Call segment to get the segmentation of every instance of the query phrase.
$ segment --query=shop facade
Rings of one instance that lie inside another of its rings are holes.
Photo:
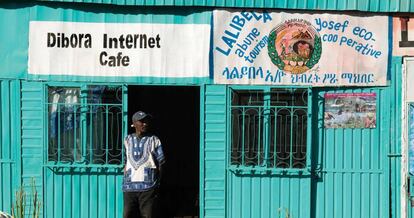
[[[165,217],[407,217],[411,217],[410,172],[410,107],[411,50],[408,18],[403,4],[399,9],[373,1],[367,3],[379,5],[375,9],[361,5],[331,6],[318,3],[290,6],[257,4],[253,5],[226,5],[178,4],[174,7],[151,4],[137,5],[130,3],[60,3],[52,2],[6,3],[0,4],[0,69],[1,87],[0,210],[9,212],[15,199],[14,193],[22,187],[31,192],[34,180],[41,200],[41,217],[122,217],[122,212],[123,138],[130,131],[130,118],[137,109],[154,114],[156,131],[165,146],[166,174],[162,183],[162,204]]]

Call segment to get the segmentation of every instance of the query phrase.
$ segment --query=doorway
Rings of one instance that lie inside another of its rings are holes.
[[[163,177],[161,183],[161,207],[162,217],[170,217],[177,218],[186,217],[188,218],[199,217],[199,162],[200,144],[199,137],[200,131],[199,127],[200,113],[200,91],[199,87],[193,86],[128,86],[128,123],[136,111],[141,110],[151,114],[153,117],[153,132],[160,138],[166,158],[166,162],[163,168]],[[128,132],[129,134],[133,132],[133,127]]]
[[[413,129],[414,121],[414,87],[410,85],[414,79],[414,57],[406,57],[403,59],[402,94],[402,121],[401,134],[402,132],[401,141],[402,144],[401,149],[402,156],[401,158],[402,162],[401,173],[401,209],[401,217],[405,217],[414,218],[414,192],[411,190],[414,185],[414,141],[414,127]]]

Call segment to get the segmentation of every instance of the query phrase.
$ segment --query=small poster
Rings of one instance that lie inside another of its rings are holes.
[[[324,128],[376,128],[376,93],[329,93],[324,95],[325,101],[324,124]]]

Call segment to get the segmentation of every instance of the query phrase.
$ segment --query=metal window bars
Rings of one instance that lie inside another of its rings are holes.
[[[307,97],[308,89],[271,89],[269,90],[232,90],[231,119],[231,136],[230,159],[231,165],[242,168],[247,167],[282,168],[306,168],[308,114]]]
[[[108,98],[108,93],[102,95],[97,102],[96,97],[89,92],[85,101],[80,98],[79,89],[75,88],[55,87],[49,89],[49,102],[47,103],[48,113],[48,163],[57,165],[62,164],[103,166],[123,164],[123,142],[122,133],[123,117],[122,100],[102,100]],[[56,90],[61,90],[57,95]],[[109,98],[113,98],[113,95],[109,95]]]

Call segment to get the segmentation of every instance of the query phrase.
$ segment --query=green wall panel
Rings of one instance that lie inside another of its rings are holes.
[[[204,206],[200,215],[207,218],[220,217],[226,217],[226,203],[225,199],[226,191],[226,177],[225,169],[226,163],[225,159],[226,143],[226,86],[222,85],[205,85],[204,108],[204,156],[204,169],[200,172],[204,172],[204,190],[202,190],[204,198],[199,200],[204,202],[200,204]]]
[[[21,172],[23,186],[28,190],[30,190],[31,179],[35,179],[42,203],[42,213],[43,217],[71,217],[75,218],[82,217],[111,218],[122,217],[122,207],[123,203],[121,186],[122,180],[122,174],[119,168],[73,167],[53,167],[45,166],[47,156],[45,155],[47,140],[44,129],[48,128],[45,119],[46,115],[44,87],[44,82],[22,82],[21,115],[22,113],[22,151],[21,160],[22,174]]]
[[[373,129],[323,129],[323,122],[319,122],[317,132],[314,139],[317,147],[313,155],[313,164],[321,168],[320,177],[312,183],[312,199],[313,217],[400,217],[400,144],[399,136],[400,132],[400,112],[401,101],[399,92],[401,91],[401,59],[397,57],[392,60],[390,87],[372,88],[336,89],[334,90],[322,89],[317,92],[318,99],[318,119],[323,121],[323,94],[328,93],[346,93],[373,92],[377,94],[377,127]]]
[[[347,1],[339,0],[265,0],[238,1],[232,0],[38,0],[42,1],[59,2],[86,3],[107,4],[124,5],[151,6],[198,6],[221,7],[241,7],[250,8],[254,7],[259,8],[269,8],[292,9],[325,10],[353,10],[375,12],[414,12],[414,2],[407,0],[349,0]]]
[[[13,4],[4,5],[0,4],[0,73],[0,78],[4,78],[8,79],[13,78],[25,78],[27,71],[28,54],[27,56],[28,44],[28,9],[24,6],[17,7]]]
[[[24,8],[30,13],[29,16],[30,20],[43,21],[63,21],[109,23],[151,23],[174,24],[209,24],[211,19],[211,10],[199,8],[188,8],[185,10],[178,10],[175,8],[168,7],[164,8],[146,7],[123,7],[111,5],[98,5],[100,6],[89,4],[48,4],[31,5],[26,7],[24,4],[18,4],[15,6]]]
[[[11,207],[15,192],[20,185],[21,178],[20,173],[20,142],[19,138],[20,134],[20,116],[19,112],[20,102],[20,81],[16,80],[1,80],[0,83],[0,154],[0,211],[11,213]]]
[[[45,176],[45,201],[45,217],[55,217],[80,218],[84,217],[109,218],[113,218],[122,217],[122,210],[123,202],[121,186],[122,182],[122,176],[117,169],[93,168],[51,168],[44,168]]]
[[[310,195],[310,178],[305,176],[265,175],[242,176],[229,173],[228,176],[228,199],[229,203],[228,210],[228,217],[241,218],[281,217],[310,217],[310,209],[309,205]]]
[[[267,177],[238,177],[226,171],[226,118],[227,102],[226,85],[205,85],[204,90],[204,124],[202,177],[201,216],[208,217],[273,217],[278,215],[279,210],[288,209],[294,216],[307,217],[400,217],[400,159],[398,155],[400,151],[400,103],[401,58],[395,57],[392,61],[390,86],[375,88],[315,88],[314,93],[314,108],[317,112],[314,121],[319,128],[314,128],[312,166],[322,169],[320,176],[309,182],[295,178],[275,176]],[[2,139],[1,156],[2,178],[18,178],[20,174],[24,185],[28,190],[32,178],[35,178],[39,190],[43,190],[41,197],[44,201],[43,214],[47,217],[120,217],[122,212],[122,193],[119,188],[121,183],[121,177],[116,169],[110,170],[86,168],[66,170],[43,167],[46,135],[43,130],[46,126],[44,119],[45,111],[43,82],[22,82],[21,89],[19,81],[2,82],[1,90],[2,94]],[[324,129],[322,120],[324,103],[323,93],[344,93],[371,92],[377,93],[377,129]],[[18,111],[21,90],[21,149],[4,145],[19,144],[18,133],[10,131],[18,128],[20,118],[11,111]],[[1,205],[6,211],[10,204],[11,191],[3,191]],[[16,187],[18,180],[12,183],[1,182],[2,187]],[[311,189],[311,199],[304,198],[308,189]],[[21,175],[19,165],[11,166],[8,160],[21,164]],[[17,160],[21,151],[21,163]],[[305,209],[311,207],[310,215]]]
[[[222,149],[226,142],[220,136],[223,113],[218,111],[226,104],[222,99],[226,96],[221,92],[222,86],[212,85],[206,87],[205,117],[213,117],[205,125],[206,136],[212,136],[211,141],[205,140],[205,163],[206,172],[211,171],[205,174],[205,202],[213,206],[216,210],[209,211],[206,205],[204,209],[206,215],[211,214],[219,216],[220,200],[226,198],[225,217],[273,217],[284,216],[283,211],[287,209],[292,217],[309,217],[314,218],[343,217],[400,217],[400,145],[400,134],[401,80],[401,57],[394,57],[391,61],[389,86],[383,87],[355,88],[314,88],[313,103],[313,125],[319,127],[312,130],[313,149],[312,158],[312,168],[317,170],[310,182],[304,178],[278,175],[267,176],[253,175],[236,176],[230,171],[223,175],[226,166],[226,162],[222,152],[227,152]],[[376,93],[377,98],[377,127],[373,129],[327,129],[323,128],[324,98],[324,93],[360,93],[362,92]],[[226,187],[224,196],[220,189],[224,183]],[[208,197],[214,199],[209,202]],[[310,207],[310,212],[305,210]],[[211,111],[216,113],[206,113]]]
[[[401,61],[401,57],[394,57],[391,61],[389,86],[383,87],[357,88],[314,88],[313,107],[314,114],[313,123],[318,127],[312,130],[313,143],[312,166],[318,172],[312,181],[284,176],[235,176],[231,171],[223,175],[226,165],[223,147],[227,142],[221,137],[223,113],[220,108],[225,107],[223,86],[213,85],[206,86],[205,103],[205,115],[206,119],[205,130],[205,183],[204,192],[206,205],[204,209],[205,214],[220,216],[221,199],[226,198],[226,208],[224,212],[227,217],[276,217],[280,215],[280,210],[288,210],[291,215],[298,217],[326,218],[331,217],[400,217],[400,142],[400,123]],[[324,93],[360,93],[362,92],[376,93],[377,99],[377,127],[373,129],[325,129],[323,125]],[[226,185],[226,192],[222,193],[221,186]],[[310,199],[306,197],[309,190],[311,194]],[[310,213],[303,208],[311,208]],[[217,210],[208,210],[212,208]]]
[[[21,85],[21,108],[20,110],[22,123],[21,130],[21,166],[22,170],[21,174],[22,180],[22,186],[27,190],[31,190],[32,186],[32,180],[34,179],[36,183],[36,188],[39,193],[39,198],[43,200],[43,172],[42,168],[43,162],[43,147],[44,143],[43,130],[43,84],[39,82],[29,82],[23,81]],[[44,208],[44,204],[42,204],[42,209]]]
[[[43,3],[35,4],[0,3],[0,66],[0,78],[13,78],[33,80],[66,81],[111,82],[124,82],[154,84],[192,84],[209,83],[211,78],[168,78],[146,77],[104,77],[70,76],[34,76],[28,74],[28,65],[29,25],[30,21],[57,21],[80,22],[113,23],[152,23],[175,24],[210,24],[212,11],[207,9],[193,8],[188,8],[185,10],[177,10],[173,8],[133,7],[127,7],[108,5],[100,5],[98,8],[96,5]]]
[[[402,102],[402,57],[392,57],[391,74],[391,86],[389,90],[391,108],[390,106],[389,110],[389,114],[384,114],[383,120],[388,120],[389,118],[390,126],[389,124],[390,143],[387,149],[388,154],[389,158],[390,168],[389,166],[390,188],[391,194],[390,198],[391,216],[394,217],[401,217],[401,197],[400,193],[401,189],[401,125],[402,116],[401,114]],[[386,110],[387,108],[383,108]]]

